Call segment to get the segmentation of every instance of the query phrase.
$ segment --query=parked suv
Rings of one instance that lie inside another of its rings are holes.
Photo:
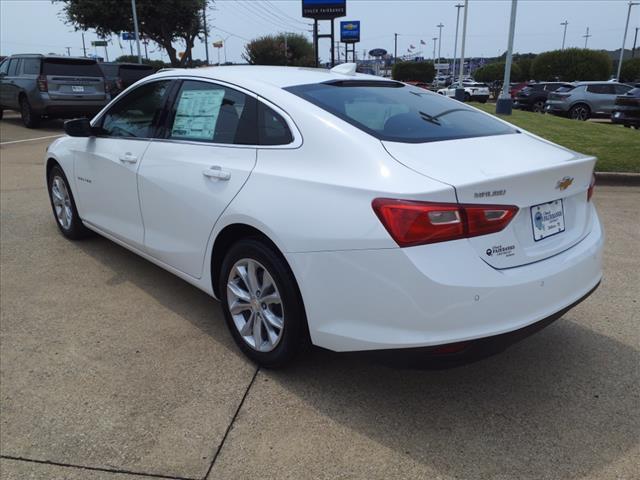
[[[59,118],[82,116],[94,116],[107,102],[104,77],[96,61],[92,59],[30,54],[9,56],[0,65],[0,110],[18,110],[21,114],[23,123],[29,128],[37,127],[42,117]]]
[[[544,112],[545,104],[548,97],[549,93],[557,90],[562,87],[572,88],[572,84],[557,82],[543,82],[539,83],[531,83],[516,93],[513,107],[519,109],[542,113]]]
[[[611,115],[611,119],[613,123],[622,124],[626,127],[635,127],[636,129],[640,128],[640,88],[636,87],[631,90],[624,95],[618,96],[615,102],[615,108]]]
[[[131,85],[143,78],[154,73],[155,69],[149,65],[130,63],[99,63],[100,68],[104,74],[106,91],[112,98],[116,96]]]
[[[566,87],[562,87],[554,92],[549,93],[545,106],[546,112],[569,117],[578,120],[586,120],[592,117],[603,116],[609,117],[615,106],[616,96],[626,94],[632,87],[628,85],[612,82],[595,82],[579,82]]]

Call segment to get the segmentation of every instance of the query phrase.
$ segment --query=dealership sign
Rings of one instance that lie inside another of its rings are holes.
[[[369,51],[369,55],[375,57],[382,57],[386,55],[387,53],[388,52],[384,49],[380,48],[376,48]]]
[[[341,21],[340,24],[340,41],[344,43],[356,43],[360,41],[360,21]]]
[[[307,18],[322,19],[330,19],[346,16],[346,0],[302,0],[302,16]]]

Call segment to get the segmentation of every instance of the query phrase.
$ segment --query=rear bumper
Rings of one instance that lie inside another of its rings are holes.
[[[640,125],[640,110],[615,110],[611,115],[611,119],[612,123],[627,125],[632,125],[636,126]]]
[[[305,304],[312,342],[316,345],[336,351],[376,350],[435,346],[496,336],[522,329],[541,321],[561,315],[589,292],[600,282],[602,275],[601,266],[604,237],[597,215],[593,215],[591,232],[580,242],[568,250],[545,260],[524,266],[497,271],[484,262],[465,240],[401,249],[397,248],[373,250],[299,253],[286,255],[298,281]]]
[[[108,98],[97,100],[54,100],[47,97],[38,97],[37,100],[31,101],[32,107],[38,114],[59,117],[70,117],[84,115],[95,115],[109,102]]]

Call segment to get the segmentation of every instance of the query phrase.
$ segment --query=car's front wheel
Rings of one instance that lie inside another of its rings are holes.
[[[587,105],[583,104],[578,104],[570,108],[569,114],[569,118],[576,120],[585,121],[590,118],[590,109]]]
[[[29,102],[27,98],[24,96],[20,98],[20,111],[22,120],[24,125],[28,128],[37,128],[40,122],[41,117],[34,111]]]
[[[57,225],[63,235],[70,239],[76,240],[86,236],[89,231],[83,224],[79,216],[73,196],[65,174],[60,166],[56,165],[51,170],[48,177],[48,187],[51,205]]]
[[[257,238],[250,238],[239,241],[230,248],[223,261],[219,282],[220,297],[225,318],[234,340],[246,355],[255,362],[266,367],[281,367],[291,361],[305,342],[306,330],[306,321],[303,304],[294,277],[285,261],[275,249],[267,243]]]
[[[538,100],[533,103],[532,108],[533,112],[540,113],[544,113],[545,101],[543,100]]]

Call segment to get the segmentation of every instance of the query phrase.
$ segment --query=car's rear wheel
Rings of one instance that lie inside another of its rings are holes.
[[[20,99],[20,107],[21,117],[24,125],[28,128],[35,128],[39,125],[40,121],[40,115],[36,114],[30,104],[28,100],[24,95]]]
[[[570,108],[569,114],[569,118],[576,120],[585,121],[590,118],[590,109],[587,105],[583,104],[578,104]]]
[[[51,205],[57,225],[63,235],[68,238],[74,240],[79,239],[87,235],[89,231],[83,224],[79,216],[73,196],[65,174],[60,166],[56,165],[49,171],[48,182],[48,187]]]
[[[469,102],[471,99],[471,95],[469,93],[465,93],[464,96],[464,102]]]
[[[280,367],[290,362],[304,343],[306,319],[302,302],[295,280],[284,259],[271,246],[257,238],[242,239],[232,246],[224,258],[219,281],[221,302],[226,321],[234,339],[243,352],[256,363],[266,367]]]
[[[545,100],[539,100],[534,102],[532,108],[533,112],[540,113],[544,113]]]

